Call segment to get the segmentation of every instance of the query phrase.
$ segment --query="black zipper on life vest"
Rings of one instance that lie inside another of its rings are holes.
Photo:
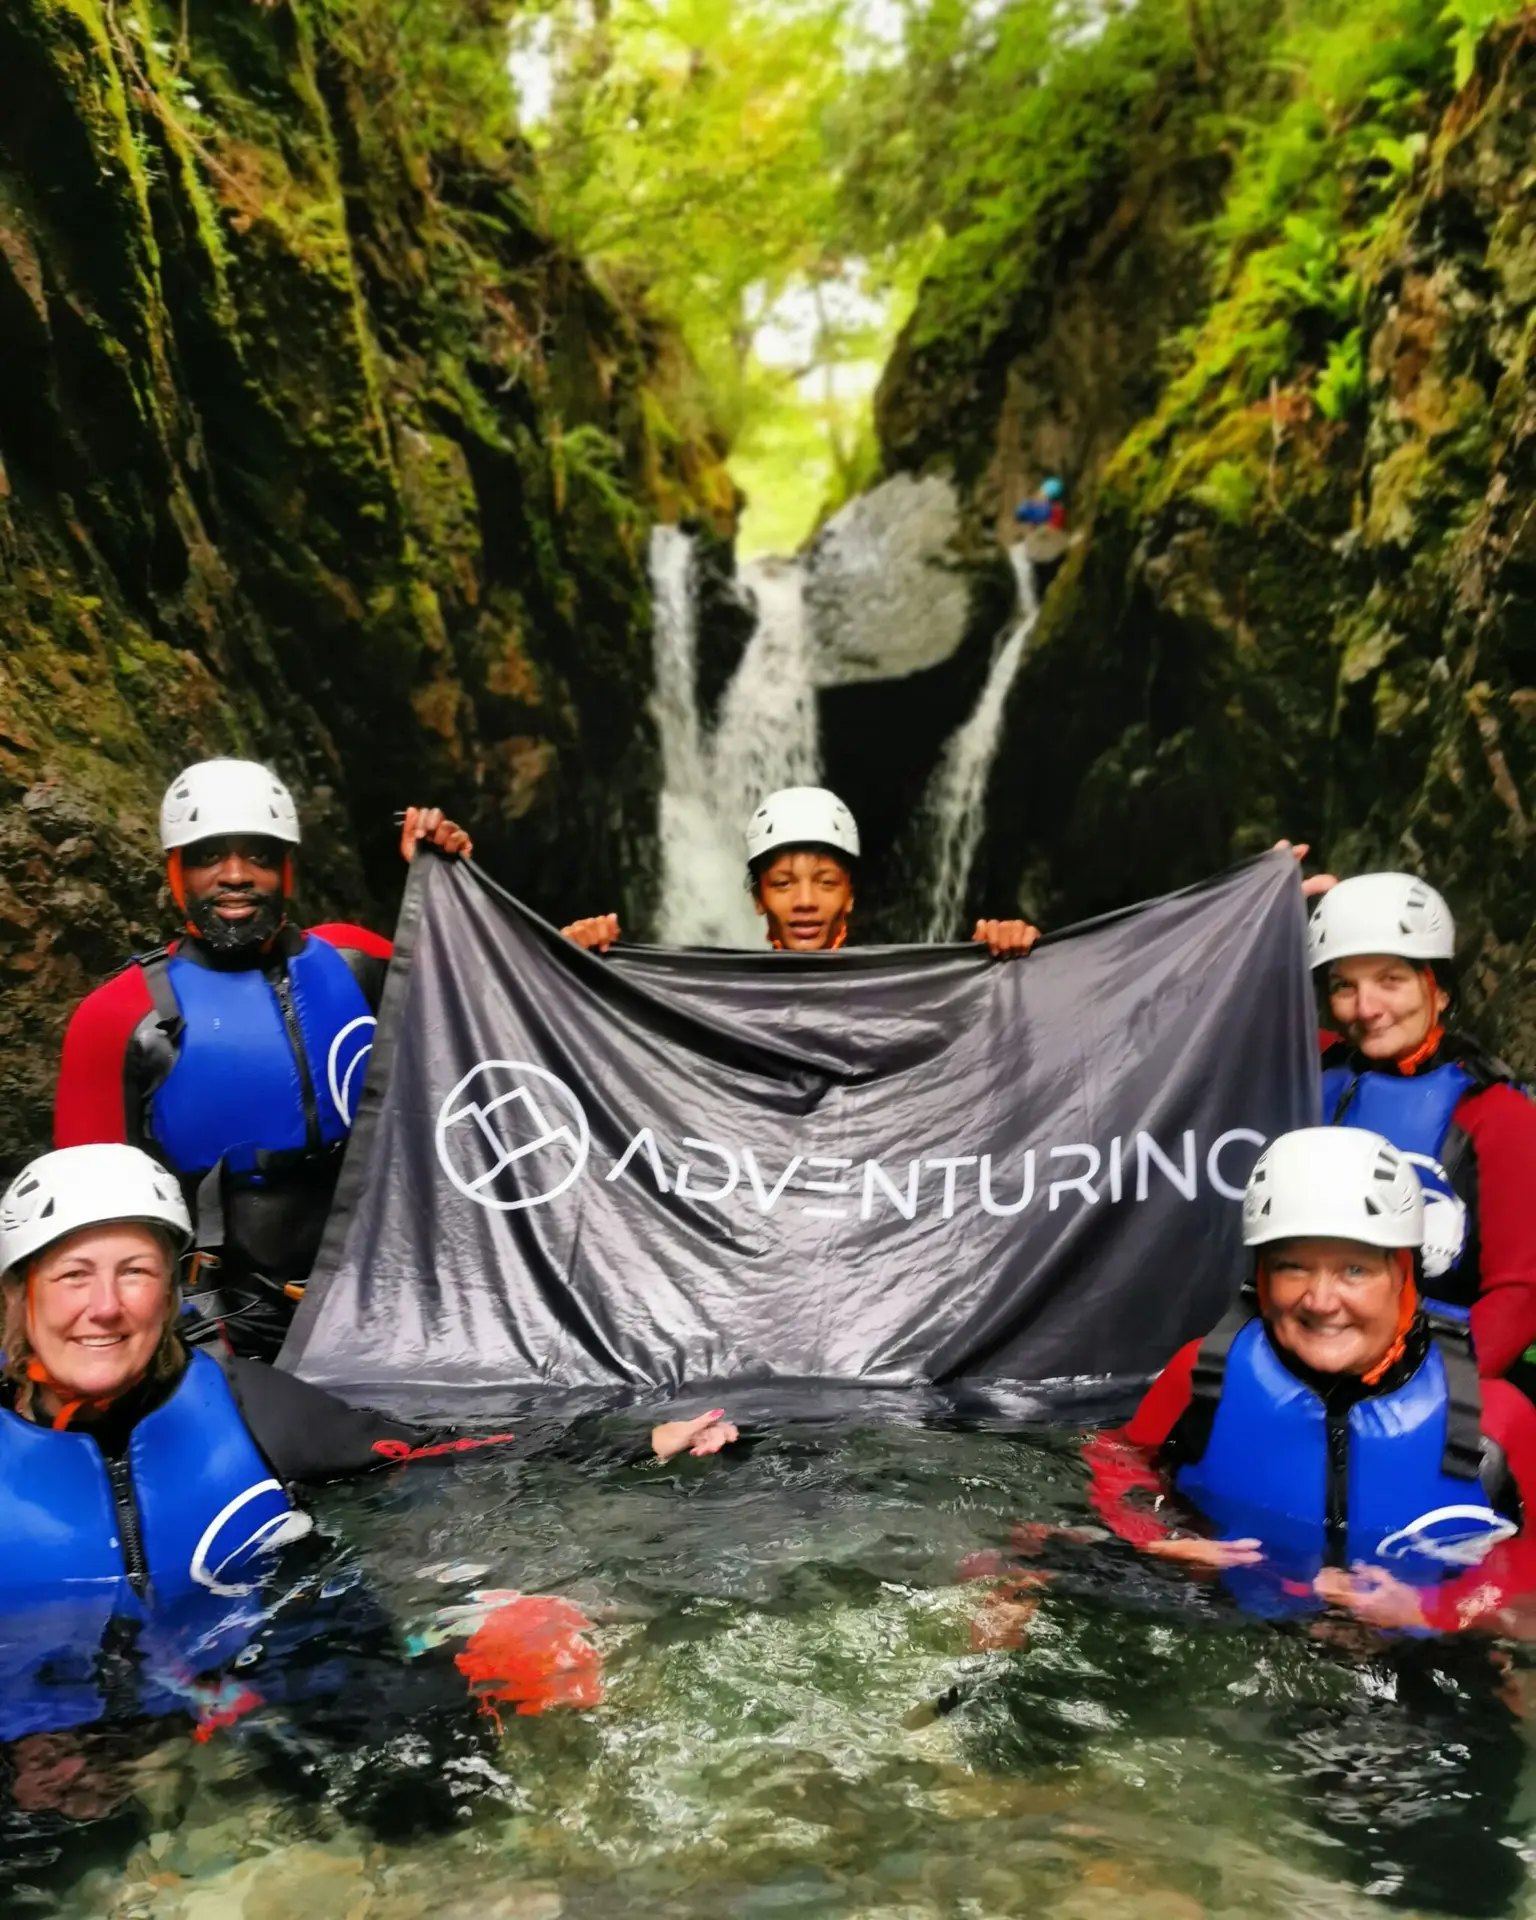
[[[273,983],[291,1048],[299,1073],[306,1132],[306,1146],[310,1152],[317,1152],[322,1144],[319,1113],[312,1071],[305,1048],[287,974],[283,972],[278,975]]]
[[[142,1533],[129,1462],[125,1457],[107,1461],[109,1478],[118,1524],[119,1542],[127,1577],[135,1593],[142,1598],[148,1590],[149,1572],[143,1545]]]
[[[1326,1417],[1327,1467],[1326,1502],[1327,1561],[1330,1565],[1341,1566],[1347,1564],[1349,1433],[1349,1409],[1338,1412],[1328,1411]]]

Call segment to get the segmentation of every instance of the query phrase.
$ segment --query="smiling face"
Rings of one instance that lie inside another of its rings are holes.
[[[787,850],[776,855],[760,873],[753,888],[757,911],[766,917],[769,939],[788,951],[819,951],[835,946],[843,932],[854,901],[852,876],[847,868],[830,854],[813,850]]]
[[[45,1249],[31,1264],[27,1285],[26,1335],[54,1393],[81,1400],[105,1400],[123,1393],[147,1373],[173,1308],[172,1261],[163,1238],[137,1222],[86,1227]]]
[[[223,951],[266,944],[279,929],[284,918],[286,848],[278,841],[247,835],[232,835],[197,842],[182,850],[180,868],[187,920],[210,946]]]
[[[1429,967],[1400,958],[1374,955],[1340,958],[1328,968],[1328,995],[1332,1019],[1356,1050],[1370,1060],[1391,1061],[1402,1059],[1420,1047],[1449,1005],[1449,998]]]
[[[1381,1362],[1398,1335],[1401,1297],[1407,1279],[1399,1253],[1335,1238],[1285,1240],[1263,1250],[1261,1264],[1266,1322],[1275,1344],[1314,1372],[1363,1375]]]

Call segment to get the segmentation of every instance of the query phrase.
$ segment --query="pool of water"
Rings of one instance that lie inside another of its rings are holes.
[[[1536,1914],[1525,1892],[1536,1822],[1525,1715],[1536,1711],[1536,1681],[1520,1648],[1389,1643],[1342,1623],[1265,1625],[1237,1615],[1216,1586],[1144,1561],[1114,1541],[1048,1537],[1031,1567],[1050,1576],[1031,1620],[1003,1612],[974,1555],[1016,1560],[1019,1524],[1082,1527],[1088,1517],[1073,1434],[926,1427],[844,1411],[835,1419],[766,1427],[733,1455],[661,1469],[625,1463],[611,1423],[579,1428],[552,1454],[426,1463],[321,1496],[321,1530],[258,1654],[228,1678],[229,1722],[194,1740],[183,1721],[102,1731],[30,1760],[12,1789],[4,1911],[133,1920],[410,1919],[555,1920],[555,1916],[859,1916],[863,1920],[1039,1915],[1065,1920],[1196,1920],[1197,1915]],[[602,1666],[576,1676],[593,1704],[491,1719],[456,1664],[479,1592],[560,1596],[586,1615]]]

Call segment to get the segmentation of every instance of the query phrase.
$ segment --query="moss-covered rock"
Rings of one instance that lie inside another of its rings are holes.
[[[0,14],[0,793],[0,1164],[43,1143],[58,1039],[72,1003],[109,968],[169,930],[157,894],[154,808],[168,775],[195,756],[225,750],[267,757],[298,791],[305,827],[304,908],[388,920],[400,877],[389,814],[409,799],[439,800],[472,828],[486,864],[550,913],[599,897],[641,922],[650,898],[655,780],[643,532],[655,508],[728,522],[735,501],[710,440],[668,411],[685,378],[674,342],[644,336],[537,227],[530,162],[516,144],[468,151],[410,96],[384,14],[361,0],[217,0],[186,10],[84,0],[19,0]]]
[[[1255,167],[1235,169],[1222,216],[1204,233],[1183,319],[1166,303],[1150,330],[1094,257],[1092,229],[1080,231],[1013,310],[1029,322],[979,416],[972,385],[951,395],[965,444],[921,451],[891,427],[918,406],[942,418],[944,393],[903,394],[900,363],[883,398],[889,467],[946,459],[971,480],[978,517],[998,516],[996,474],[1009,464],[1027,481],[1049,464],[1075,471],[1081,541],[1050,592],[1032,652],[1015,684],[973,888],[977,905],[1009,896],[1057,922],[1194,879],[1281,836],[1308,840],[1339,871],[1396,863],[1424,872],[1447,891],[1463,929],[1471,1007],[1519,1065],[1536,1068],[1536,875],[1530,848],[1536,772],[1536,407],[1529,388],[1536,296],[1531,239],[1536,188],[1536,16],[1492,33],[1462,89],[1434,25],[1373,50],[1392,73],[1343,104],[1300,101],[1283,115],[1267,156],[1307,134],[1306,196],[1253,214]],[[1113,367],[1110,391],[1126,398],[1116,444],[1075,437],[1095,377],[1058,352],[1041,368],[1058,316],[1098,309],[1105,338],[1120,314],[1131,365]],[[1140,192],[1149,214],[1121,246],[1156,238],[1155,160]],[[1045,399],[1031,428],[1004,397],[1021,380]]]

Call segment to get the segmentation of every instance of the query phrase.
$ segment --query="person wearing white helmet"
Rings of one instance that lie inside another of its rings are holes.
[[[260,1362],[186,1342],[178,1271],[193,1234],[178,1180],[139,1147],[102,1143],[51,1151],[24,1167],[0,1199],[0,1741],[89,1724],[110,1709],[95,1664],[104,1644],[115,1646],[121,1692],[110,1708],[143,1716],[219,1711],[224,1692],[199,1678],[225,1668],[249,1646],[267,1618],[256,1599],[283,1549],[311,1531],[293,1488],[511,1442],[512,1434],[441,1437],[347,1405],[320,1388]],[[737,1435],[717,1411],[652,1429],[653,1456],[713,1453]],[[517,1657],[516,1617],[502,1616],[498,1643]],[[461,1701],[470,1702],[462,1672],[447,1663],[447,1679]],[[252,1683],[269,1693],[265,1670]]]
[[[771,793],[752,815],[746,826],[747,876],[755,908],[763,918],[766,940],[776,951],[807,952],[839,950],[848,939],[860,853],[859,830],[851,811],[835,794],[821,787],[794,787]],[[977,921],[972,940],[986,945],[993,957],[1010,958],[1027,954],[1039,938],[1039,930],[1021,919],[985,919]],[[620,936],[618,917],[611,913],[574,921],[561,931],[584,948],[606,952]]]
[[[1321,1118],[1331,1124],[1379,1131],[1409,1157],[1418,1170],[1431,1209],[1424,1267],[1435,1304],[1470,1321],[1479,1367],[1490,1376],[1506,1376],[1536,1340],[1536,1234],[1531,1225],[1530,1196],[1536,1189],[1536,1110],[1508,1069],[1452,1024],[1456,992],[1454,919],[1444,898],[1422,879],[1386,871],[1345,879],[1322,896],[1308,921],[1308,953],[1326,1022]]]
[[[161,803],[160,828],[168,885],[184,926],[174,942],[132,961],[80,1003],[66,1031],[55,1103],[55,1145],[119,1142],[146,1146],[181,1178],[210,1268],[218,1262],[216,1297],[227,1339],[243,1354],[275,1356],[320,1243],[345,1142],[360,1095],[391,943],[359,926],[332,922],[302,930],[287,919],[300,831],[293,795],[271,770],[252,761],[223,758],[196,763],[172,780]],[[446,853],[470,853],[470,837],[437,809],[409,808],[400,844],[406,860],[425,839]]]
[[[1536,1490],[1536,1406],[1506,1381],[1480,1380],[1461,1339],[1447,1336],[1422,1310],[1419,1273],[1425,1213],[1422,1189],[1408,1160],[1378,1134],[1311,1127],[1278,1137],[1259,1155],[1243,1199],[1243,1240],[1255,1263],[1238,1303],[1213,1333],[1182,1348],[1148,1391],[1128,1425],[1089,1444],[1094,1506],[1116,1533],[1155,1557],[1223,1571],[1238,1600],[1266,1616],[1337,1605],[1381,1626],[1499,1627],[1503,1610],[1536,1588],[1536,1544],[1523,1530]]]

